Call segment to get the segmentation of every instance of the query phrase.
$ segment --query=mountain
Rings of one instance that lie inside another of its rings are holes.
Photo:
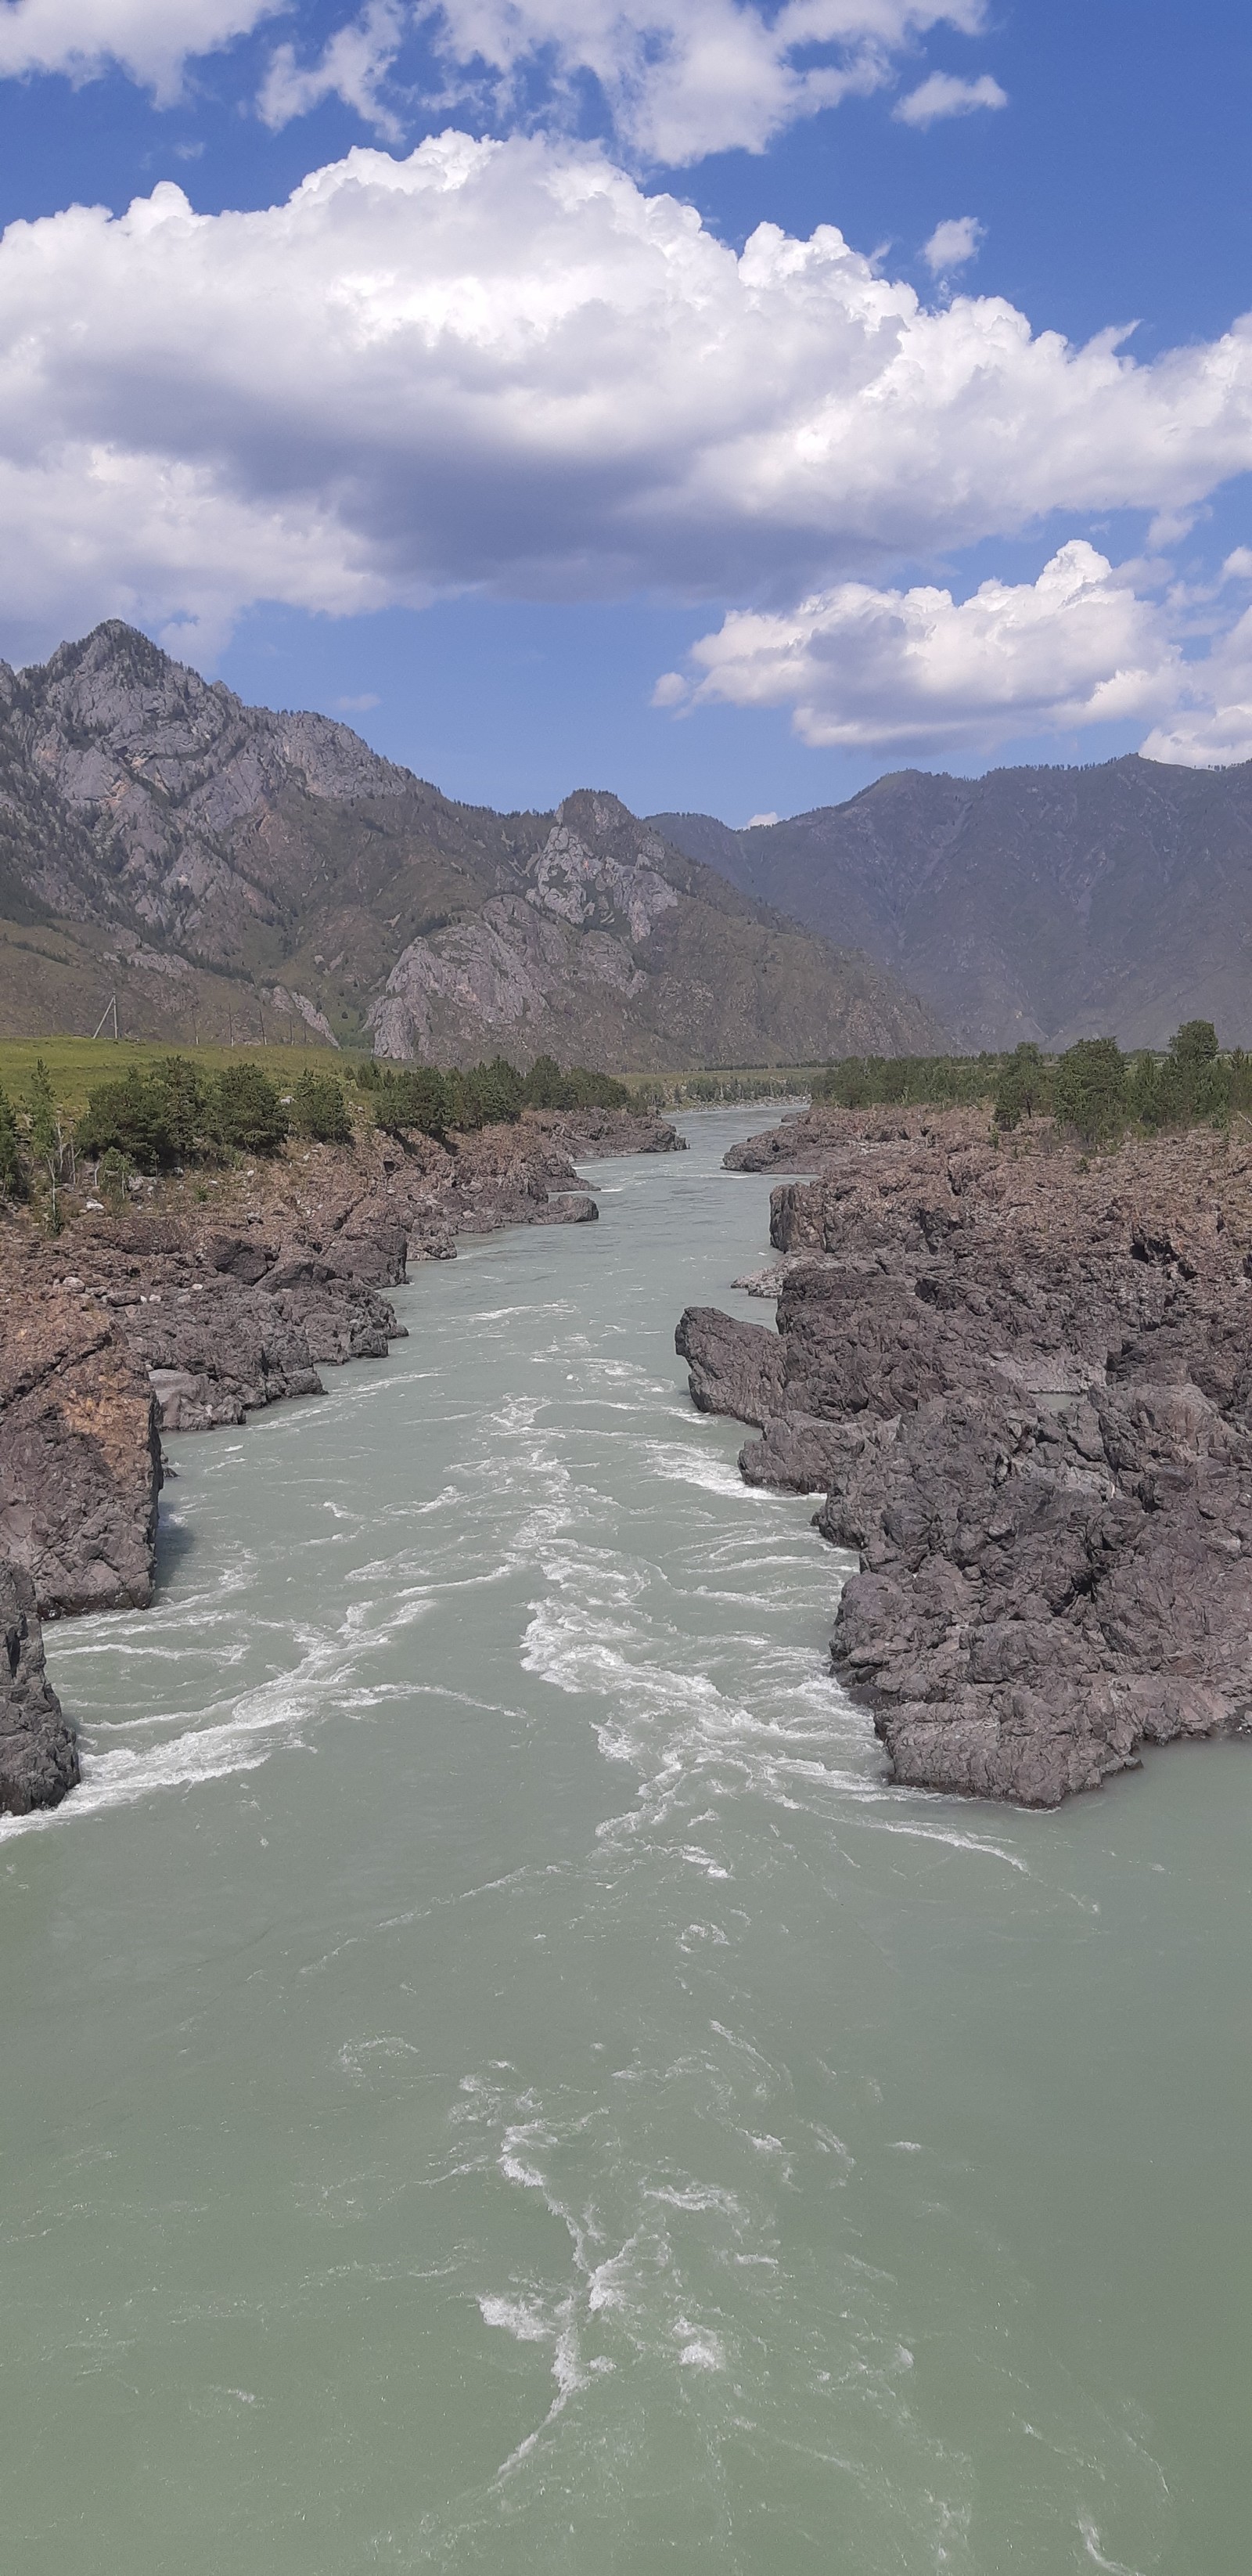
[[[36,668],[0,671],[0,1023],[12,1034],[94,1027],[115,989],[123,1033],[176,1038],[311,1032],[325,1040],[454,1063],[502,1050],[526,1061],[541,1052],[618,1070],[804,1061],[869,1047],[897,1053],[937,1042],[932,1017],[890,974],[825,942],[681,851],[609,795],[580,790],[552,814],[503,814],[452,802],[327,718],[249,708],[220,683],[210,685],[123,623],[109,622]]]
[[[1010,1046],[1025,1038],[1060,1047],[1083,1035],[1115,1033],[1125,1045],[1162,1045],[1183,1018],[1211,1018],[1225,1044],[1252,1044],[1252,763],[1216,772],[1172,767],[1131,756],[1098,766],[1004,769],[973,780],[909,771],[884,778],[849,802],[737,832],[704,815],[656,815],[653,825],[692,857],[718,869],[739,888],[835,940],[861,948],[924,998],[963,1048]]]

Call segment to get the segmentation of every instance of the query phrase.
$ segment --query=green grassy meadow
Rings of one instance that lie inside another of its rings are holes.
[[[281,1093],[288,1088],[302,1061],[315,1060],[323,1070],[343,1061],[330,1049],[310,1036],[307,1048],[298,1045],[235,1047],[207,1044],[192,1046],[159,1041],[98,1039],[57,1035],[38,1038],[0,1039],[0,1087],[19,1109],[37,1061],[43,1059],[58,1105],[71,1117],[79,1117],[85,1107],[89,1091],[98,1084],[120,1080],[131,1067],[147,1068],[172,1054],[189,1057],[204,1073],[215,1073],[230,1065],[248,1061],[262,1066]]]

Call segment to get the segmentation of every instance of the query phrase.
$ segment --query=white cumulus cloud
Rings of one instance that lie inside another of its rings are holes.
[[[999,299],[962,296],[935,312],[822,226],[806,241],[762,225],[738,256],[672,195],[647,196],[599,150],[520,136],[499,144],[446,133],[402,160],[365,148],[306,178],[285,205],[203,216],[167,181],[119,217],[87,207],[10,227],[0,243],[0,526],[8,649],[120,612],[168,631],[190,620],[204,650],[247,602],[270,598],[337,614],[481,584],[509,596],[607,598],[641,590],[772,603],[1025,527],[1051,511],[1186,510],[1252,462],[1252,323],[1138,366],[1111,335],[1076,350]]]
[[[652,691],[650,702],[653,708],[662,709],[675,707],[684,703],[690,695],[690,683],[678,672],[670,671],[659,676]]]
[[[249,33],[282,4],[282,0],[0,0],[0,78],[58,71],[80,81],[116,64],[167,103],[179,94],[186,59],[210,53]]]
[[[978,219],[969,216],[941,221],[923,247],[922,256],[935,276],[947,276],[974,258],[985,236],[985,228]]]
[[[441,0],[436,15],[445,52],[454,65],[481,64],[507,89],[541,65],[568,84],[589,73],[600,86],[622,144],[643,158],[675,167],[731,147],[759,151],[795,120],[883,85],[893,77],[893,59],[920,35],[941,24],[972,35],[985,24],[985,0],[784,0],[781,6],[750,5],[750,0],[586,0]]]
[[[1217,634],[1206,656],[1187,664],[1184,688],[1171,719],[1154,727],[1141,747],[1146,757],[1193,766],[1222,766],[1252,760],[1252,611],[1249,607],[1226,632]],[[1223,568],[1227,578],[1245,582],[1252,578],[1252,553],[1241,547]]]
[[[345,25],[329,38],[315,64],[301,67],[294,43],[284,43],[273,53],[256,103],[263,121],[275,131],[336,95],[387,141],[399,142],[404,131],[398,116],[383,94],[383,86],[404,40],[405,17],[396,0],[373,0],[358,19]]]
[[[1031,585],[986,581],[963,603],[939,587],[886,590],[846,582],[784,614],[734,612],[693,650],[701,674],[696,700],[792,708],[795,729],[810,745],[900,750],[987,749],[1014,735],[1051,728],[1068,730],[1114,719],[1147,718],[1175,702],[1182,660],[1158,608],[1120,580],[1105,557],[1078,539],[1061,548]]]
[[[972,36],[986,23],[986,0],[746,0],[370,0],[309,55],[300,35],[311,14],[293,0],[0,0],[0,77],[59,71],[84,80],[116,64],[167,103],[179,95],[186,60],[218,50],[277,14],[293,22],[293,32],[274,52],[257,102],[264,120],[276,128],[336,95],[390,141],[399,140],[413,94],[386,90],[402,46],[419,32],[433,41],[444,62],[448,101],[469,91],[504,125],[530,122],[538,98],[560,121],[571,122],[578,90],[589,78],[598,85],[622,148],[640,158],[677,166],[730,147],[760,151],[797,119],[891,82],[899,56],[938,25]],[[983,98],[987,81],[961,86]]]
[[[1007,94],[993,76],[985,74],[973,80],[940,72],[935,72],[901,100],[892,113],[897,120],[916,128],[925,129],[937,121],[983,110],[999,110],[1008,105]]]

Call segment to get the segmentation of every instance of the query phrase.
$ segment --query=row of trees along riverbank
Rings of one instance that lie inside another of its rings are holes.
[[[352,1077],[316,1068],[305,1068],[286,1092],[258,1064],[244,1061],[207,1074],[188,1056],[168,1054],[90,1088],[85,1108],[75,1120],[58,1100],[46,1064],[40,1058],[16,1101],[0,1090],[0,1197],[12,1200],[36,1195],[46,1199],[51,1225],[58,1225],[61,1194],[87,1167],[95,1185],[120,1198],[133,1176],[277,1154],[289,1137],[347,1145],[357,1123],[371,1124],[397,1137],[418,1132],[443,1142],[493,1123],[515,1123],[525,1110],[629,1107],[633,1097],[622,1082],[582,1067],[563,1071],[550,1056],[539,1057],[525,1076],[503,1058],[460,1071],[363,1062]]]
[[[1147,1050],[1124,1054],[1114,1038],[1084,1038],[1054,1058],[1025,1042],[1010,1053],[960,1057],[849,1058],[830,1065],[812,1083],[813,1102],[855,1108],[876,1105],[920,1106],[989,1105],[998,1130],[1012,1131],[1026,1117],[1050,1117],[1088,1146],[1109,1141],[1133,1127],[1147,1133],[1205,1123],[1225,1125],[1233,1112],[1252,1112],[1252,1058],[1241,1049],[1222,1053],[1212,1023],[1198,1020],[1181,1025],[1163,1056]]]

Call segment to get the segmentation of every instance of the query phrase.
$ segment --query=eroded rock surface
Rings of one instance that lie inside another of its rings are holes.
[[[43,1616],[145,1605],[151,1600],[158,1495],[161,1477],[157,1403],[142,1359],[100,1299],[54,1287],[40,1276],[37,1260],[26,1274],[4,1280],[4,1327],[0,1342],[0,1553],[29,1576]]]
[[[871,1704],[897,1780],[1048,1805],[1134,1762],[1143,1743],[1244,1729],[1252,1716],[1252,1168],[1249,1143],[1199,1132],[1084,1161],[1042,1127],[996,1150],[974,1115],[836,1113],[798,1122],[734,1156],[737,1168],[801,1167],[818,1175],[774,1190],[770,1234],[782,1262],[775,1358],[761,1354],[761,1328],[693,1309],[678,1328],[696,1402],[762,1426],[740,1457],[747,1478],[798,1490],[827,1487],[817,1526],[860,1561],[842,1594],[832,1645],[836,1666]]]
[[[0,1812],[23,1814],[58,1803],[79,1780],[79,1765],[73,1735],[46,1676],[44,1650],[31,1579],[23,1569],[0,1558]]]

